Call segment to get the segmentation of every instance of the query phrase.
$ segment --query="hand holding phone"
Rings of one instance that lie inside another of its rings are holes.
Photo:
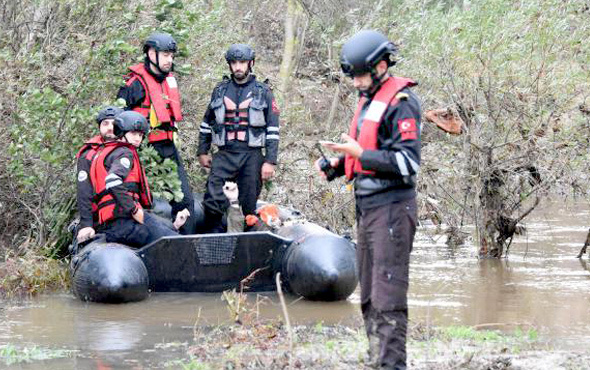
[[[336,143],[325,141],[320,141],[316,146],[321,156],[318,163],[319,166],[321,171],[325,173],[327,181],[331,181],[337,177],[336,169],[332,166],[330,160],[326,157],[321,149],[321,145],[325,145],[323,144],[326,143],[336,144]]]

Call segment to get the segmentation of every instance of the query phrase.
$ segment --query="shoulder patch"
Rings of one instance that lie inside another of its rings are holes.
[[[129,159],[125,157],[124,157],[120,159],[120,162],[123,167],[129,169],[131,165],[131,163]]]
[[[406,118],[398,120],[398,128],[401,134],[402,141],[409,140],[417,140],[418,136],[418,132],[415,118]]]
[[[77,178],[79,182],[84,182],[88,177],[88,173],[86,171],[82,170],[83,171],[79,171]]]
[[[399,93],[397,93],[395,97],[398,100],[407,100],[409,98],[409,94],[401,92]]]

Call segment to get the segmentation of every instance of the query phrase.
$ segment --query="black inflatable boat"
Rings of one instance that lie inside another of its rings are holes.
[[[74,294],[81,300],[108,303],[120,303],[144,300],[150,292],[217,292],[234,288],[246,291],[265,291],[276,290],[274,275],[280,271],[283,287],[288,291],[311,300],[331,301],[346,299],[358,285],[354,243],[315,224],[304,221],[296,221],[279,228],[276,233],[266,232],[185,235],[162,238],[140,249],[133,249],[124,245],[95,240],[75,253],[72,258],[70,269]]]

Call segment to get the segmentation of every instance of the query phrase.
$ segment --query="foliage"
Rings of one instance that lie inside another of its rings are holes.
[[[35,361],[44,360],[67,357],[70,356],[70,351],[62,350],[54,350],[37,347],[30,347],[19,348],[13,345],[9,344],[8,345],[0,346],[0,360],[4,362],[8,366],[24,362],[29,363]]]
[[[436,141],[428,141],[424,153],[424,189],[432,197],[443,201],[445,212],[441,216],[448,224],[461,226],[468,220],[475,223],[482,255],[500,257],[514,234],[519,231],[518,224],[537,205],[544,194],[557,185],[570,185],[570,180],[577,172],[570,159],[587,158],[586,151],[576,144],[582,137],[578,134],[585,130],[586,119],[578,108],[585,98],[581,86],[587,82],[587,73],[579,55],[584,49],[578,45],[590,32],[590,28],[577,21],[584,4],[558,1],[513,2],[496,0],[489,2],[473,2],[468,9],[455,8],[445,11],[438,9],[421,10],[423,22],[394,30],[394,39],[402,39],[405,54],[412,63],[401,67],[411,75],[418,77],[427,87],[424,94],[428,104],[441,104],[458,112],[465,122],[464,134],[459,139],[438,136]],[[413,4],[405,3],[408,13],[420,12]],[[459,212],[447,212],[457,208]]]
[[[184,196],[181,189],[181,183],[178,175],[176,162],[169,158],[162,159],[153,147],[147,146],[143,146],[140,151],[140,156],[145,169],[146,175],[149,180],[150,189],[154,198],[164,199],[168,201],[172,201],[181,202]]]
[[[205,98],[224,66],[211,59],[212,70],[202,64],[202,58],[208,55],[222,56],[217,47],[229,36],[211,37],[224,23],[224,2],[195,1],[187,4],[179,0],[143,1],[126,2],[121,0],[92,1],[88,2],[70,1],[59,2],[33,1],[13,2],[4,0],[0,3],[6,10],[2,17],[0,52],[1,77],[6,80],[7,96],[0,99],[0,112],[6,119],[2,124],[8,131],[8,135],[0,139],[6,144],[0,155],[10,160],[0,178],[0,200],[9,214],[20,215],[18,222],[6,223],[8,236],[3,241],[14,247],[31,240],[49,256],[62,256],[70,239],[65,227],[75,212],[73,199],[75,195],[74,154],[86,138],[95,134],[94,116],[100,107],[112,102],[128,66],[141,60],[141,42],[154,30],[169,31],[179,42],[180,50],[175,69],[182,75],[202,73],[198,84],[180,80],[186,102]],[[181,197],[178,179],[173,173],[175,165],[166,159],[159,167],[150,162],[149,170],[156,196],[177,200]],[[180,123],[181,139],[189,145],[195,145],[195,137],[189,136],[191,123]],[[186,162],[191,163],[195,154],[191,152],[183,153]],[[185,104],[187,116],[191,117],[190,104]],[[202,182],[202,177],[193,175],[194,179]],[[144,155],[154,157],[148,149]],[[22,27],[29,22],[35,27]]]
[[[268,200],[301,209],[309,218],[338,232],[349,232],[354,222],[354,201],[340,181],[327,184],[313,174],[312,163],[318,156],[312,145],[319,139],[336,139],[347,127],[357,96],[350,82],[339,71],[338,52],[345,39],[361,28],[376,28],[388,34],[400,46],[400,61],[392,72],[417,79],[424,109],[445,107],[457,111],[466,124],[463,136],[450,137],[423,123],[423,161],[419,192],[422,218],[431,217],[461,232],[466,224],[475,224],[482,256],[499,256],[505,253],[519,223],[549,191],[586,195],[588,166],[589,104],[587,98],[590,26],[587,5],[584,0],[484,1],[431,0],[426,2],[369,0],[360,4],[351,0],[299,0],[293,71],[287,91],[275,91],[281,105],[281,149],[278,176],[264,194]],[[39,251],[54,256],[63,255],[68,237],[65,227],[73,212],[71,204],[74,194],[74,153],[95,128],[92,117],[100,107],[113,100],[128,65],[142,61],[141,42],[154,30],[170,32],[177,40],[180,48],[175,65],[182,91],[185,120],[179,124],[180,150],[195,191],[202,190],[204,179],[196,159],[198,126],[214,85],[228,69],[222,55],[231,42],[248,42],[257,50],[256,74],[276,80],[281,59],[285,0],[251,2],[218,0],[78,1],[0,0],[4,12],[0,14],[0,77],[5,83],[5,93],[0,99],[0,142],[0,206],[7,217],[1,222],[3,250],[34,242]],[[170,163],[163,162],[161,169],[151,168],[155,191],[168,199],[177,195]]]
[[[8,255],[4,261],[0,263],[0,296],[13,298],[21,296],[33,295],[43,292],[68,289],[69,281],[66,263],[50,258],[39,256],[35,250],[30,249],[21,256]]]

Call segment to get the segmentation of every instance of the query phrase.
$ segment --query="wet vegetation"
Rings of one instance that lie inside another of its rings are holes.
[[[30,363],[36,361],[41,361],[71,356],[71,352],[64,350],[53,350],[37,347],[36,346],[32,347],[19,348],[12,345],[7,345],[3,346],[0,346],[0,363],[4,363],[7,366],[24,363]]]
[[[281,322],[275,321],[255,321],[247,325],[231,325],[201,328],[195,338],[193,344],[188,347],[188,358],[170,361],[165,364],[166,368],[203,369],[355,369],[363,368],[366,358],[367,340],[360,323],[350,326],[325,326],[320,322],[315,325],[294,327],[295,345],[290,349],[288,334]],[[410,325],[408,346],[409,366],[415,369],[538,369],[537,362],[546,357],[548,348],[538,341],[534,328],[524,332],[520,329],[505,333],[468,327],[449,327],[443,328],[427,327],[421,324]],[[564,367],[574,369],[590,364],[590,357],[567,354],[559,354],[547,362],[547,369]]]
[[[481,256],[500,257],[507,254],[513,235],[525,231],[519,223],[550,193],[586,195],[587,156],[588,112],[586,99],[588,80],[588,4],[584,1],[462,1],[446,0],[421,2],[372,0],[366,3],[298,0],[245,2],[161,0],[143,1],[0,1],[2,22],[0,28],[0,73],[7,91],[0,99],[1,124],[0,145],[0,208],[3,212],[0,252],[15,251],[17,256],[35,254],[57,258],[65,256],[70,236],[65,228],[74,216],[74,154],[82,141],[94,132],[93,116],[102,104],[112,103],[127,66],[141,59],[140,44],[155,29],[172,33],[181,45],[175,68],[180,75],[186,119],[181,128],[182,150],[195,191],[202,188],[204,176],[195,159],[198,125],[213,86],[226,71],[222,53],[232,41],[250,42],[257,51],[256,74],[271,81],[281,106],[282,134],[279,175],[263,194],[264,199],[300,208],[309,218],[342,233],[352,229],[354,222],[352,200],[339,181],[327,185],[314,177],[310,164],[317,155],[312,145],[319,139],[335,139],[346,129],[356,95],[349,81],[339,72],[338,55],[340,44],[358,28],[379,28],[400,45],[400,61],[394,73],[417,79],[425,110],[444,108],[463,120],[462,135],[448,135],[425,121],[423,131],[423,169],[420,184],[420,217],[449,227],[450,240],[461,243],[467,225],[475,225],[474,237]],[[170,162],[150,169],[155,193],[169,199],[177,195],[178,181],[170,175]]]
[[[66,257],[70,235],[66,227],[75,215],[74,155],[84,139],[95,133],[94,115],[100,107],[113,101],[127,66],[140,60],[141,43],[154,29],[172,33],[181,46],[176,62],[186,118],[180,127],[181,151],[195,191],[201,190],[205,177],[196,160],[198,127],[212,88],[227,71],[222,52],[233,42],[249,42],[257,51],[256,73],[262,80],[269,78],[281,107],[282,134],[279,173],[262,198],[299,209],[312,220],[337,232],[354,234],[354,202],[340,180],[327,184],[315,177],[310,164],[318,155],[313,146],[319,139],[336,139],[346,129],[357,97],[351,83],[339,72],[338,53],[342,42],[360,28],[379,28],[400,46],[400,61],[393,73],[417,79],[424,110],[445,108],[463,121],[462,134],[450,136],[426,121],[423,127],[423,160],[419,188],[420,220],[435,223],[458,245],[471,233],[479,257],[506,257],[514,234],[525,232],[521,222],[550,195],[563,198],[588,195],[589,73],[590,4],[586,0],[480,1],[455,0],[397,1],[307,0],[256,1],[198,0],[58,0],[0,0],[0,77],[5,84],[0,101],[0,295],[34,294],[42,291],[67,288]],[[195,341],[188,350],[190,358],[169,365],[173,368],[203,369],[212,368],[268,368],[284,366],[307,368],[359,368],[365,347],[361,327],[297,327],[290,336],[280,321],[260,322],[241,318],[242,324],[195,329]],[[417,324],[411,332],[410,355],[416,369],[476,369],[531,368],[527,361],[542,361],[534,330],[528,329],[508,335],[465,328],[427,329]],[[149,168],[155,192],[165,198],[177,196],[177,179],[170,176],[172,163]],[[558,357],[553,368],[584,368],[587,358],[569,354]],[[25,349],[3,347],[0,358],[18,359]]]

